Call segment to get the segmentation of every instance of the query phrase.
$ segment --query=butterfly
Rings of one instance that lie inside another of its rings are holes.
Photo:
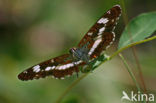
[[[120,5],[115,5],[102,16],[90,29],[84,36],[77,46],[78,47],[74,47],[69,50],[69,53],[65,54],[62,55],[48,60],[31,67],[25,70],[18,75],[18,78],[23,81],[36,79],[43,78],[50,76],[55,77],[53,78],[63,79],[67,76],[71,76],[74,72],[77,73],[80,71],[79,68],[80,66],[84,67],[82,66],[88,65],[90,61],[100,56],[102,52],[106,50],[113,42],[115,39],[115,33],[113,32],[117,24],[117,20],[118,20],[121,14],[121,9]]]

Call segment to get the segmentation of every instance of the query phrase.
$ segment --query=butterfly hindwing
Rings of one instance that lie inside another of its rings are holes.
[[[110,44],[112,44],[115,39],[115,33],[113,32],[117,23],[117,19],[118,21],[120,14],[121,16],[121,9],[119,5],[115,5],[114,7],[109,10],[97,21],[85,35],[82,39],[78,45],[79,48],[82,48],[84,45],[89,44],[87,45],[88,49],[88,56],[89,54],[90,58],[94,58],[100,55],[102,51],[108,48]]]
[[[62,79],[66,76],[70,76],[75,72],[79,72],[78,67],[79,65],[83,65],[83,62],[81,61],[77,61],[73,62],[73,60],[70,55],[71,54],[64,54],[64,55],[57,57],[54,58],[41,63],[37,65],[33,66],[30,68],[24,71],[18,75],[18,78],[21,80],[30,80],[35,79],[44,78],[48,76],[53,76],[51,77]]]

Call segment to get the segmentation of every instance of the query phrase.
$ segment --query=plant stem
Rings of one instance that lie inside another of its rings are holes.
[[[132,48],[132,52],[135,59],[136,64],[139,72],[140,80],[142,84],[144,92],[147,93],[146,87],[143,76],[141,66],[137,55],[135,46],[132,46],[134,47],[130,47]],[[123,0],[121,0],[121,3],[123,7],[123,19],[126,26],[128,23],[128,17],[126,11],[127,11],[125,5],[125,1]],[[129,34],[128,32],[130,38],[131,44],[133,42],[132,35],[131,37],[131,32],[132,31],[128,30]]]
[[[126,67],[126,68],[130,75],[138,90],[139,91],[142,93],[142,91],[133,73],[130,68],[130,67],[124,57],[120,52],[119,55],[119,56],[122,60]],[[142,102],[147,103],[145,101]]]
[[[136,79],[128,64],[121,53],[118,54],[119,56],[122,60],[126,67],[126,68],[130,75],[138,90],[139,91],[141,91],[139,84],[138,84]]]
[[[137,66],[139,72],[140,80],[142,84],[144,92],[147,93],[147,91],[144,79],[141,68],[141,66],[138,59],[136,51],[136,48],[134,47],[132,47],[133,54],[136,62]]]

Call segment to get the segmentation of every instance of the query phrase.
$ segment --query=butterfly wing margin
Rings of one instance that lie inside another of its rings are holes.
[[[70,54],[65,54],[60,56],[59,56],[49,60],[43,62],[37,65],[31,67],[20,73],[18,76],[19,79],[24,81],[29,80],[31,80],[35,79],[44,78],[48,76],[53,76],[55,78],[63,79],[64,77],[68,75],[69,76],[73,74],[75,72],[79,72],[78,66],[83,65],[83,63],[84,62],[80,61],[73,62],[72,56],[71,58]]]
[[[113,31],[114,31],[116,24],[117,26],[117,21],[119,18],[121,14],[121,7],[118,5],[116,5],[113,7],[104,14],[91,28],[85,35],[79,43],[78,46],[79,48],[83,48],[82,47],[87,45],[88,50],[89,52],[92,48],[92,53],[93,51],[94,53],[93,49],[96,50],[96,55],[98,51],[99,55],[102,51],[103,50],[104,50],[114,41],[115,35]],[[103,45],[99,43],[106,43],[104,47],[101,48],[97,45]],[[94,49],[95,47],[99,47],[101,50]],[[95,57],[91,54],[91,52],[88,54],[92,55],[91,58]],[[103,41],[106,40],[107,40],[107,42]],[[110,36],[108,35],[109,33],[110,35]]]

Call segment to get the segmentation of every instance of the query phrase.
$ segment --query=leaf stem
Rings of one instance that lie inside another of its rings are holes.
[[[132,49],[133,56],[134,56],[138,71],[139,71],[140,80],[143,87],[144,92],[146,93],[147,92],[146,87],[143,76],[141,68],[141,64],[139,62],[136,50],[135,46],[131,47]],[[125,5],[125,0],[120,0],[122,4],[123,8],[123,17],[125,25],[129,24],[128,23],[128,17],[126,11],[127,11]],[[130,39],[129,39],[131,42],[132,44],[133,41],[131,33],[131,31],[132,30],[128,29],[128,34]]]
[[[141,91],[139,84],[138,84],[136,79],[128,64],[125,59],[121,53],[119,53],[119,56],[122,60],[126,67],[126,68],[130,75],[138,90],[139,91]]]
[[[119,55],[119,56],[122,60],[126,67],[126,68],[130,75],[138,90],[139,91],[142,93],[142,91],[133,73],[131,70],[131,69],[124,57],[120,52]],[[142,102],[147,103],[145,101]]]

